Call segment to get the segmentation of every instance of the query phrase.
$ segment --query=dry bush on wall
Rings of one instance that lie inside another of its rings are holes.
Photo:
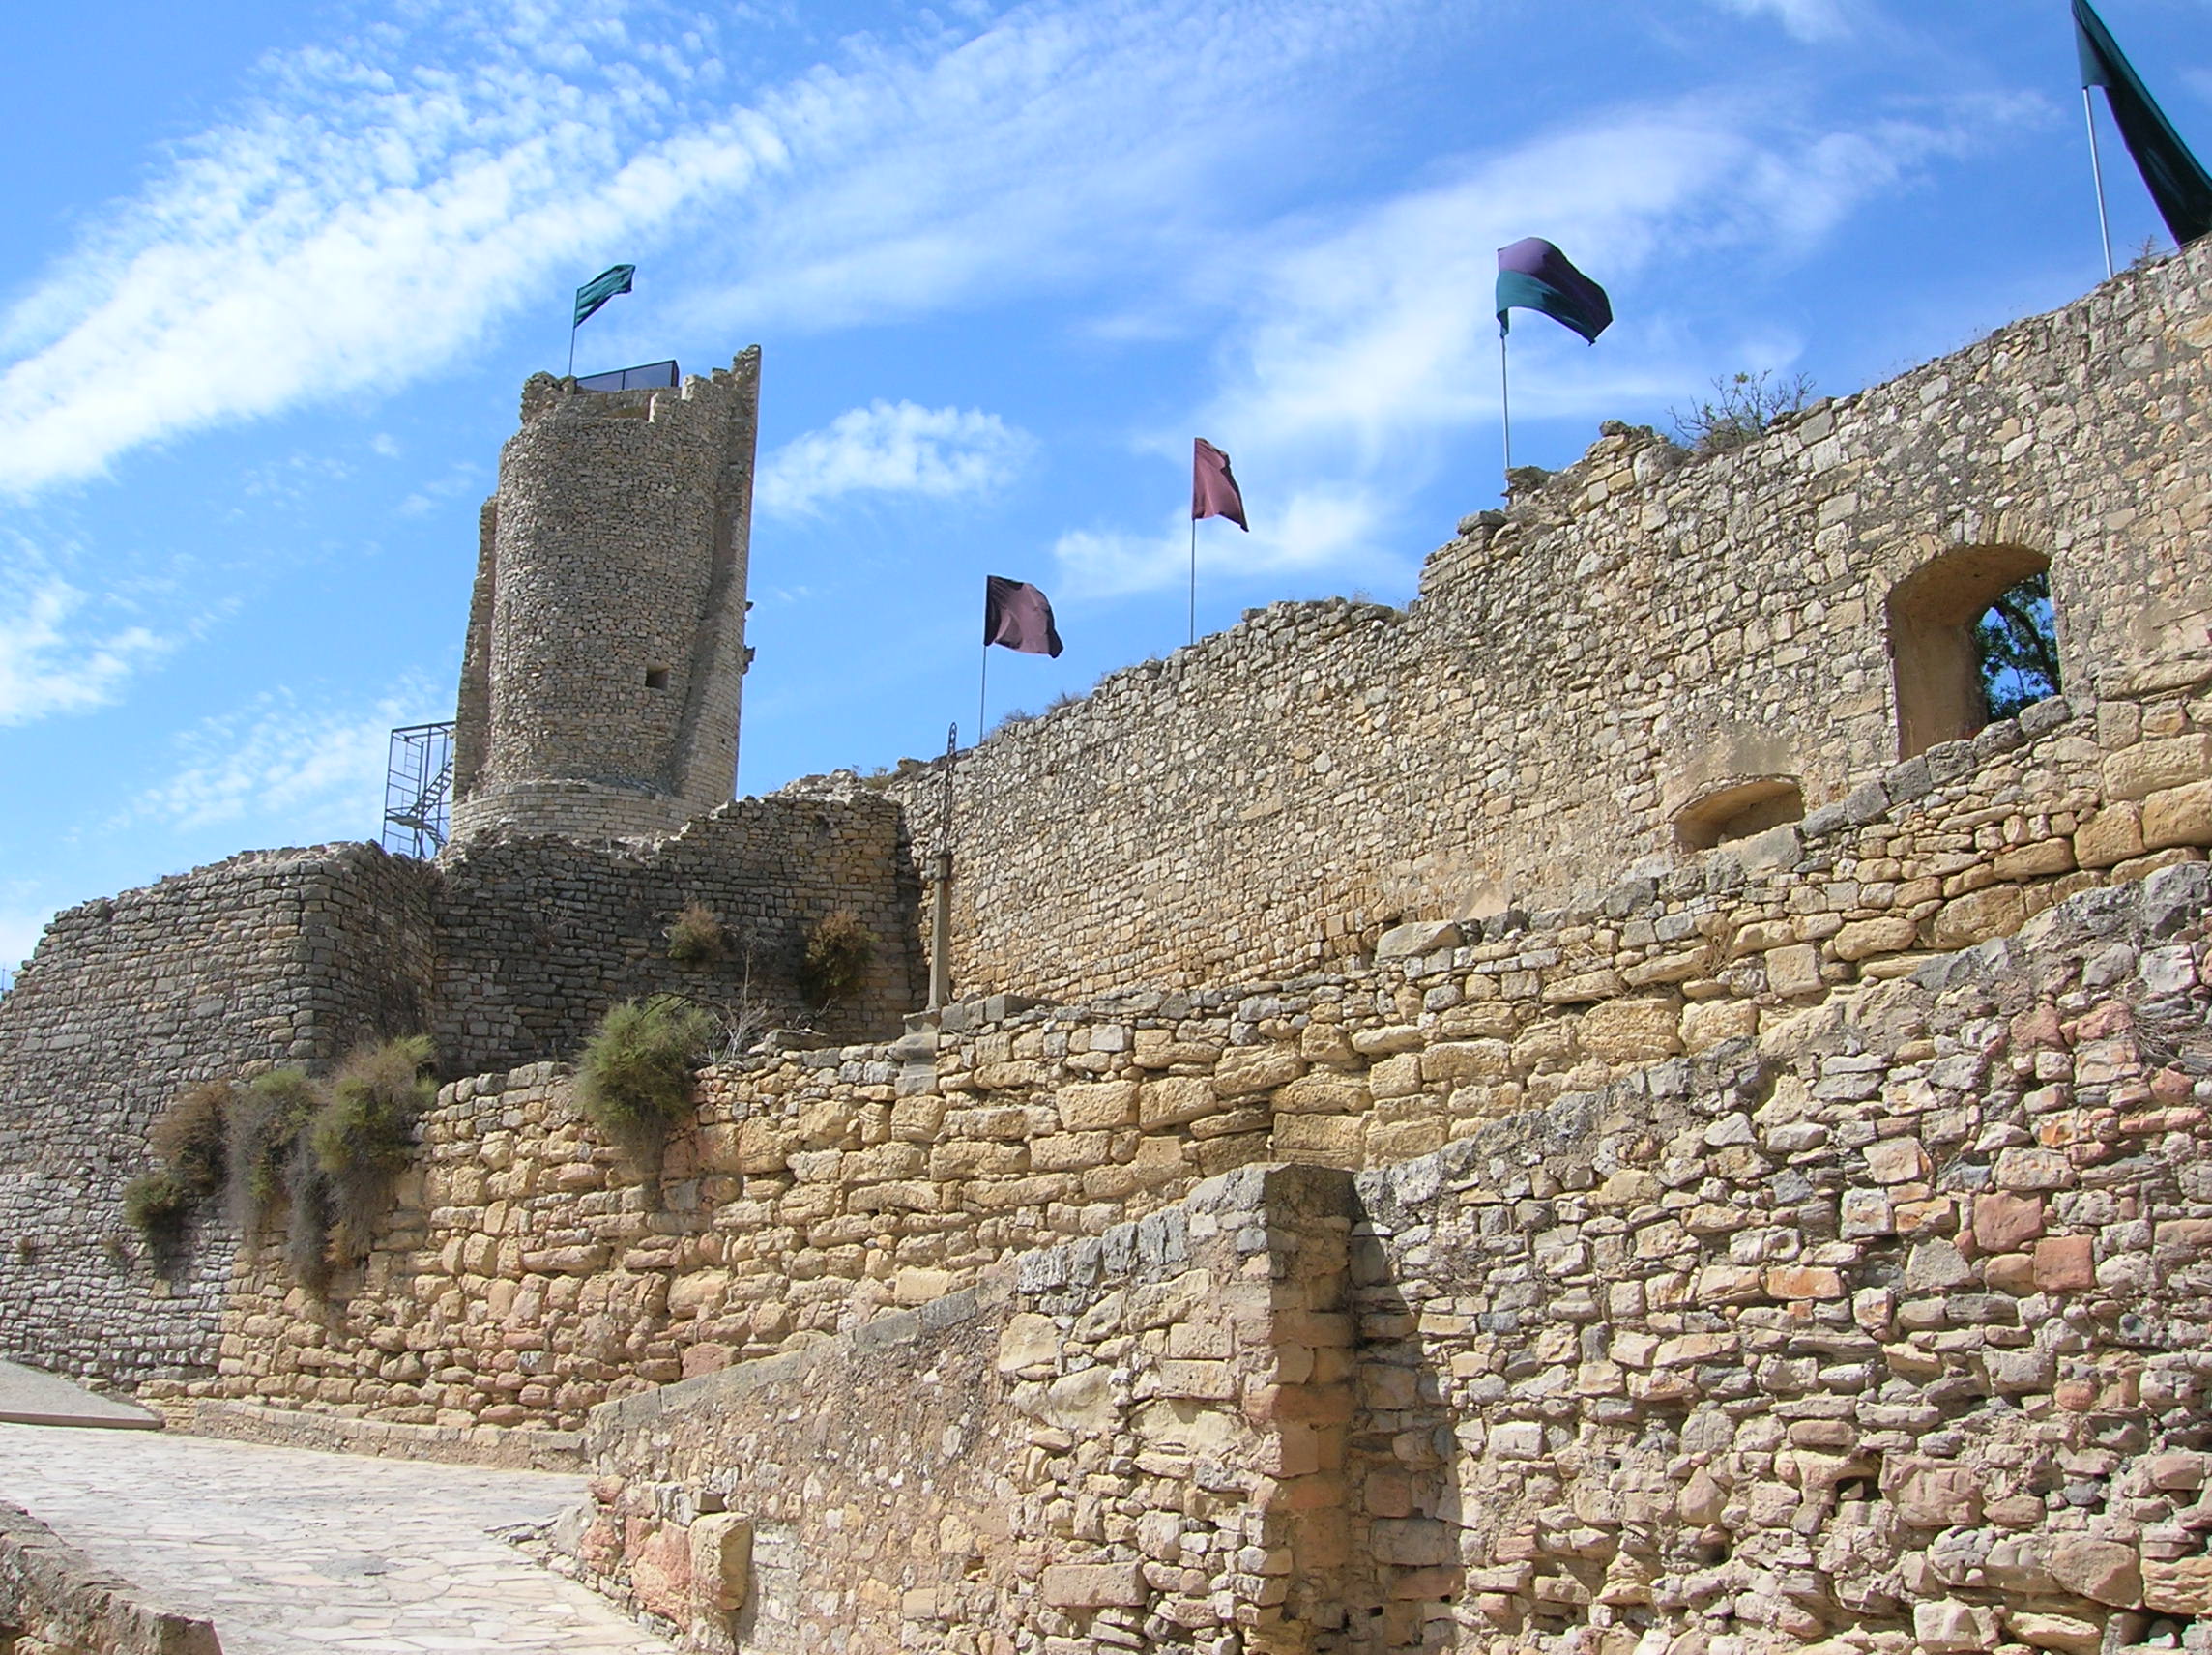
[[[821,1009],[855,996],[863,985],[874,954],[874,940],[859,917],[848,910],[836,910],[819,920],[808,934],[799,973],[799,985],[808,1003]]]
[[[315,1083],[301,1069],[278,1069],[261,1075],[235,1093],[226,1114],[226,1209],[230,1222],[242,1236],[251,1234],[286,1188],[286,1164],[321,1098]]]
[[[339,1064],[307,1129],[306,1142],[327,1187],[334,1220],[333,1234],[340,1253],[353,1258],[367,1250],[373,1225],[389,1207],[393,1182],[413,1156],[415,1121],[435,1095],[435,1082],[423,1073],[433,1055],[429,1037],[416,1034],[358,1048]]]
[[[122,1203],[125,1217],[163,1263],[181,1242],[191,1211],[225,1180],[225,1116],[235,1100],[235,1089],[229,1081],[203,1082],[184,1089],[162,1112],[148,1133],[148,1144],[159,1166],[127,1184]]]
[[[720,959],[728,946],[728,935],[723,931],[721,916],[702,902],[687,902],[668,928],[668,957],[681,966],[711,966]]]

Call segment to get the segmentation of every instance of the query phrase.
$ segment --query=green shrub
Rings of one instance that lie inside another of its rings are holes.
[[[725,951],[725,932],[719,917],[702,902],[692,901],[680,912],[667,930],[669,959],[683,966],[705,966],[720,961]]]
[[[284,1184],[288,1205],[285,1252],[286,1264],[295,1281],[318,1297],[326,1292],[330,1278],[329,1243],[333,1213],[328,1181],[303,1140],[292,1145],[284,1163]]]
[[[319,1106],[322,1096],[314,1082],[300,1069],[279,1069],[266,1073],[234,1091],[225,1114],[226,1209],[232,1225],[242,1236],[255,1233],[268,1209],[285,1190],[286,1165],[300,1135]]]
[[[1819,395],[1813,381],[1803,373],[1776,381],[1770,369],[1713,378],[1716,398],[1694,403],[1688,410],[1671,409],[1678,439],[1699,453],[1726,452],[1757,440],[1779,419],[1804,411]]]
[[[149,1147],[189,1199],[197,1201],[223,1185],[225,1162],[225,1118],[235,1091],[231,1082],[217,1079],[192,1086],[178,1095],[155,1121],[148,1135]]]
[[[582,1113],[611,1139],[635,1152],[657,1152],[671,1128],[691,1103],[691,1070],[715,1047],[723,1032],[716,1019],[704,1010],[673,997],[656,997],[646,1002],[623,1001],[608,1008],[579,1057],[576,1093]]]
[[[846,910],[836,910],[818,921],[808,934],[799,973],[799,985],[809,1003],[820,1008],[852,997],[862,986],[875,950],[872,938],[857,915]]]
[[[174,1173],[164,1169],[141,1175],[126,1186],[122,1200],[124,1215],[158,1256],[170,1252],[180,1243],[195,1199]]]
[[[388,1208],[393,1181],[412,1158],[414,1122],[435,1094],[435,1082],[422,1072],[432,1057],[432,1040],[418,1034],[357,1048],[340,1063],[307,1127],[305,1142],[326,1185],[338,1246],[349,1256],[366,1251],[373,1226]]]

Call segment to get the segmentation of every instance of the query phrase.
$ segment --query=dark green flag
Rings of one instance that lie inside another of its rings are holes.
[[[618,264],[603,272],[576,291],[572,327],[579,326],[614,296],[631,292],[635,268],[634,264]]]
[[[2212,231],[2212,179],[2186,146],[2086,0],[2072,0],[2082,86],[2103,86],[2116,126],[2160,213],[2178,245],[2185,245]]]

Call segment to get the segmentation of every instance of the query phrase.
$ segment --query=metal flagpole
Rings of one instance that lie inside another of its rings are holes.
[[[1194,515],[1191,522],[1190,541],[1188,643],[1195,645],[1195,546],[1198,518]]]
[[[1507,368],[1507,334],[1502,327],[1499,337],[1501,406],[1501,422],[1503,434],[1504,470],[1509,474],[1512,468],[1510,431],[1509,382]]]
[[[982,652],[978,697],[978,718],[974,745],[978,745],[985,733],[985,699],[987,690],[988,650],[990,646],[986,640]]]
[[[568,377],[573,378],[573,363],[576,336],[578,325],[572,323],[570,346],[568,355]]]
[[[2107,277],[2110,279],[2114,273],[2097,134],[2090,88],[2084,85],[2082,92],[2088,134]]]
[[[952,847],[953,774],[957,750],[957,725],[948,727],[940,830],[940,846],[935,861],[936,886],[933,911],[928,1009],[935,1012],[949,1002],[951,990],[949,964],[950,929],[949,888],[952,876]]]

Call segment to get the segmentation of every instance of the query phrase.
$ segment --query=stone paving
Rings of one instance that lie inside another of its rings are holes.
[[[381,1655],[502,1651],[504,1655],[673,1655],[674,1645],[642,1630],[587,1590],[550,1573],[488,1530],[549,1520],[584,1495],[583,1478],[324,1454],[163,1434],[0,1425],[0,1499],[24,1507],[61,1537],[131,1582],[161,1607],[213,1618],[226,1655],[290,1655],[318,1650]]]

